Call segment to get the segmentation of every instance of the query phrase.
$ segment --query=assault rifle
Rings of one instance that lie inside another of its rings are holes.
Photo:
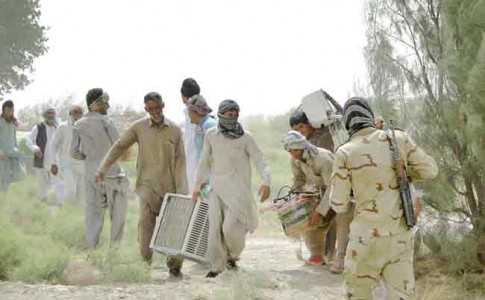
[[[392,136],[387,138],[389,142],[392,155],[393,163],[397,179],[401,203],[406,223],[408,229],[410,229],[416,225],[417,221],[413,206],[413,204],[410,187],[410,180],[407,174],[403,159],[400,152],[397,142],[394,127],[393,121],[391,120],[389,121]]]

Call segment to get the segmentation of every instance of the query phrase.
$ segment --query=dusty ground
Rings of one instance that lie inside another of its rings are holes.
[[[184,279],[176,282],[166,280],[167,276],[167,269],[156,269],[152,271],[155,284],[145,285],[95,285],[82,287],[55,285],[28,285],[20,283],[0,282],[0,299],[35,299],[39,300],[56,299],[167,299],[173,300],[178,299],[276,299],[280,300],[289,299],[343,299],[343,277],[330,274],[327,266],[309,266],[298,260],[296,256],[296,251],[299,247],[298,243],[283,239],[265,239],[257,237],[248,238],[248,244],[240,263],[240,269],[238,273],[227,272],[215,279],[205,279],[206,268],[192,263],[187,263],[184,267]]]

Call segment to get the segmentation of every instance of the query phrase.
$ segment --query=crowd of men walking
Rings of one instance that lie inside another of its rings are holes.
[[[181,89],[185,120],[183,129],[164,115],[165,104],[158,92],[147,93],[143,100],[148,116],[135,122],[120,135],[109,117],[109,94],[100,88],[90,89],[86,96],[87,114],[80,105],[70,108],[68,121],[57,125],[55,109],[48,109],[43,113],[44,121],[34,127],[28,137],[27,146],[33,154],[40,200],[45,201],[49,187],[53,187],[59,205],[72,198],[84,203],[87,249],[95,248],[99,243],[106,212],[110,215],[111,244],[116,245],[122,240],[130,182],[117,160],[124,157],[134,143],[138,145],[137,172],[135,191],[139,199],[138,239],[141,257],[150,265],[152,258],[150,243],[165,193],[189,195],[196,201],[207,197],[209,205],[208,277],[216,277],[227,269],[237,271],[240,256],[245,247],[246,235],[258,227],[258,216],[252,190],[251,160],[262,178],[259,194],[261,202],[270,198],[271,174],[263,153],[252,136],[239,122],[240,107],[235,100],[224,100],[219,105],[216,117],[200,92],[200,87],[193,78],[183,80]],[[304,238],[310,254],[309,263],[319,265],[333,261],[331,272],[337,274],[345,272],[348,299],[370,299],[372,287],[382,281],[388,286],[389,298],[406,299],[415,297],[413,263],[413,232],[405,226],[389,143],[389,133],[379,128],[383,120],[375,120],[372,110],[363,98],[350,98],[343,107],[337,106],[350,137],[348,141],[336,149],[328,127],[313,128],[304,112],[295,111],[288,120],[291,129],[284,138],[283,147],[290,154],[293,188],[302,190],[309,185],[319,190],[318,204],[311,218]],[[4,101],[0,121],[0,187],[5,194],[10,182],[21,174],[20,157],[16,139],[16,122],[13,101]],[[403,132],[398,131],[396,139],[409,174],[415,182],[431,179],[437,175],[437,164]],[[170,276],[180,278],[183,259],[177,255],[167,259]]]

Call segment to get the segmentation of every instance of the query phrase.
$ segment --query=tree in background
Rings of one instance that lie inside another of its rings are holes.
[[[81,102],[81,103],[74,101],[74,95],[68,95],[64,98],[58,99],[51,99],[48,101],[39,103],[19,109],[16,115],[18,116],[21,131],[30,131],[35,125],[43,120],[42,116],[42,112],[49,108],[53,108],[56,110],[58,118],[63,121],[67,120],[71,106],[75,104],[78,104],[85,108],[86,113],[85,103]],[[130,124],[146,115],[145,111],[136,111],[131,108],[120,105],[114,105],[110,107],[108,114],[115,124],[119,132],[122,132],[128,128]]]
[[[4,95],[14,90],[21,90],[31,82],[28,75],[34,71],[33,60],[44,54],[47,50],[46,41],[47,43],[46,30],[44,26],[39,25],[39,18],[41,14],[39,0],[0,0],[0,102]]]
[[[437,160],[440,167],[440,178],[427,186],[427,203],[436,210],[443,213],[457,213],[473,226],[473,230],[477,239],[483,241],[485,237],[485,166],[483,162],[485,158],[485,136],[482,129],[485,124],[485,25],[485,0],[368,0],[366,7],[367,41],[366,56],[373,96],[382,108],[383,113],[393,114],[395,108],[401,115],[407,115],[416,128],[416,137],[424,147],[428,148]],[[478,245],[477,256],[485,263],[485,245]]]

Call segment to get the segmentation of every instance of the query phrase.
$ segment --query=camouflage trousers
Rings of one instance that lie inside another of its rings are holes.
[[[347,287],[347,299],[371,299],[372,291],[381,281],[384,284],[386,292],[386,299],[415,299],[414,291],[415,283],[413,267],[413,257],[414,251],[413,234],[410,230],[401,234],[392,236],[372,237],[365,237],[351,236],[347,251],[345,265],[345,279]]]

